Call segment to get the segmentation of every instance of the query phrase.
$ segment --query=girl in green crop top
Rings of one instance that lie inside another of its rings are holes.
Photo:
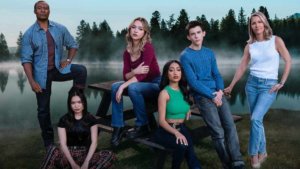
[[[198,160],[194,151],[193,146],[192,139],[187,129],[183,123],[185,119],[188,120],[190,116],[190,106],[191,102],[189,98],[187,87],[187,83],[186,83],[180,62],[176,60],[171,60],[165,64],[160,85],[161,92],[160,92],[158,100],[159,124],[160,126],[154,134],[152,140],[160,144],[169,149],[173,149],[172,169],[179,169],[183,160],[186,158],[187,163],[190,169],[201,169],[200,164]]]

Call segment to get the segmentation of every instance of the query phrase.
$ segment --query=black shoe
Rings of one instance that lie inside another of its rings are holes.
[[[111,141],[111,145],[114,147],[118,146],[120,144],[121,140],[125,133],[124,127],[113,127],[113,131]]]
[[[142,137],[146,136],[150,134],[150,131],[148,125],[143,125],[145,126],[136,126],[135,125],[134,130],[130,131],[128,131],[127,136],[127,138],[132,139],[139,138],[137,137]]]

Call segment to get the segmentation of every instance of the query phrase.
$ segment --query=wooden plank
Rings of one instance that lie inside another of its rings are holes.
[[[113,80],[115,81],[110,81],[98,83],[90,84],[87,86],[90,88],[102,91],[106,91],[110,92],[111,91],[111,87],[113,83],[117,82],[119,80]]]
[[[159,144],[158,144],[149,140],[151,139],[148,137],[144,138],[137,138],[133,140],[138,143],[139,143],[155,148],[166,151],[172,151],[168,149],[167,149]]]

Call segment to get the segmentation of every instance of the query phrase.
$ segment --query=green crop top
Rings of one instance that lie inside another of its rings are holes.
[[[187,116],[186,115],[190,109],[190,105],[184,100],[182,92],[179,90],[175,90],[170,87],[171,86],[166,86],[164,89],[167,91],[170,97],[170,98],[166,105],[166,119],[183,119]]]

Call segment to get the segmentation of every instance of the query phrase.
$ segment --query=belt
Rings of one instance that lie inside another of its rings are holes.
[[[78,150],[85,150],[88,148],[84,146],[68,146],[69,149]]]
[[[168,123],[171,127],[175,129],[180,130],[180,126],[184,123]]]

